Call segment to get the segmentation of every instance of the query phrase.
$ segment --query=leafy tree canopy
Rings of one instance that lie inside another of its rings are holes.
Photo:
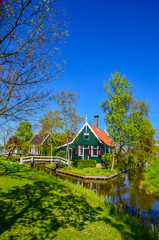
[[[118,162],[118,168],[121,160],[121,151],[126,149],[130,149],[138,147],[144,149],[144,151],[148,151],[148,145],[151,146],[154,139],[153,137],[155,132],[148,118],[149,112],[149,106],[143,101],[136,100],[133,98],[132,91],[133,87],[131,83],[127,79],[125,75],[121,77],[120,73],[116,71],[114,74],[111,74],[111,77],[108,82],[104,84],[104,88],[106,93],[106,99],[101,105],[102,108],[105,114],[105,123],[107,127],[108,132],[114,143],[115,149],[117,146],[118,150],[116,155]],[[143,147],[144,143],[147,145]]]
[[[52,111],[50,110],[47,114],[43,114],[45,115],[40,119],[40,122],[42,129],[40,132],[44,135],[47,135],[48,133],[52,134],[56,134],[58,130],[62,128],[62,119],[60,115],[60,112],[58,110]]]
[[[33,135],[33,132],[31,124],[28,122],[21,122],[18,126],[16,131],[15,133],[15,137],[16,135],[19,139],[21,143],[22,142],[30,141]]]

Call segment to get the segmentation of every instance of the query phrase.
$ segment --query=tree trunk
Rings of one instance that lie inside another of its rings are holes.
[[[115,158],[114,154],[115,156],[115,150],[113,148],[113,158],[112,163],[111,172],[114,168],[114,164]]]
[[[70,159],[69,148],[68,137],[67,139],[67,154],[68,164],[68,168],[70,165]]]
[[[9,148],[9,153],[7,159],[8,160],[10,160],[13,153],[13,151],[15,148],[16,147],[13,147]]]

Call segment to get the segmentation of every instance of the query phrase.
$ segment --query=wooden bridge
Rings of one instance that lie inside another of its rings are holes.
[[[37,164],[41,164],[52,163],[62,165],[60,164],[67,165],[68,165],[68,159],[63,158],[58,156],[29,156],[25,157],[20,157],[20,163],[25,164],[30,164],[32,165]],[[71,161],[70,162],[71,164]]]

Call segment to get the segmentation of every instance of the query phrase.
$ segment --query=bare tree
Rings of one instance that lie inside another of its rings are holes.
[[[9,138],[13,133],[13,129],[12,128],[7,126],[8,127],[3,128],[5,127],[1,127],[1,132],[0,139],[4,146],[6,144]]]
[[[55,0],[38,1],[32,0],[14,0],[10,1],[6,1],[3,5],[0,6],[0,82],[0,124],[4,124],[5,121],[12,120],[23,119],[35,111],[44,106],[44,99],[48,98],[51,89],[47,90],[48,82],[56,78],[61,71],[60,59],[58,54],[60,45],[66,38],[67,34],[65,19],[62,8],[60,8]]]
[[[79,116],[78,112],[77,111],[74,107],[75,104],[76,106],[78,94],[76,94],[67,90],[61,90],[60,92],[54,95],[54,98],[59,108],[58,111],[60,112],[61,120],[61,128],[64,133],[67,140],[67,151],[68,161],[68,165],[70,165],[70,160],[69,141],[69,137],[71,137],[75,135],[77,133],[79,124],[83,121],[83,118]]]

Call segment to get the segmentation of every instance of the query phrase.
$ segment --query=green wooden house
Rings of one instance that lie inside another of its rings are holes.
[[[70,152],[70,160],[75,159],[81,159],[85,160],[94,159],[98,162],[96,163],[102,164],[103,162],[101,158],[102,155],[108,153],[112,153],[113,146],[113,142],[105,131],[99,129],[98,126],[98,116],[94,116],[94,126],[91,125],[86,122],[84,125],[75,137],[69,144]],[[64,145],[59,147],[58,146],[58,151],[61,150],[66,150],[66,157],[67,155],[67,144]]]

